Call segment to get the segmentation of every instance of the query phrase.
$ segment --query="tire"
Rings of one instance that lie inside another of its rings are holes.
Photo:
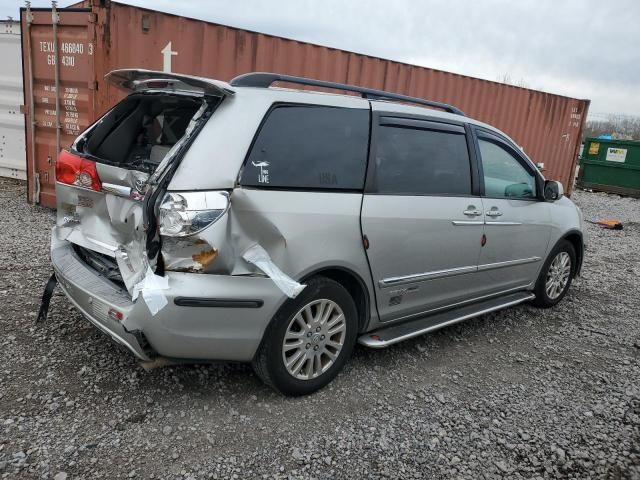
[[[556,305],[563,299],[571,285],[577,267],[575,250],[572,244],[566,240],[560,240],[550,253],[541,270],[534,289],[536,297],[532,304],[540,308],[549,308]],[[555,277],[555,287],[553,287],[547,282],[552,282]],[[570,264],[566,266],[567,258]]]
[[[295,299],[289,299],[279,310],[270,323],[252,363],[254,371],[265,383],[284,395],[297,396],[309,394],[320,389],[332,381],[341,370],[351,354],[356,341],[358,331],[357,310],[354,300],[345,288],[337,282],[326,277],[319,276],[309,279],[307,286]],[[323,314],[329,316],[322,324]],[[291,363],[289,369],[284,361]],[[335,346],[342,344],[339,349]]]

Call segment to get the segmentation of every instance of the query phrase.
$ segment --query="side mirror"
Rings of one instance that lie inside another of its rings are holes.
[[[561,183],[557,181],[546,180],[544,186],[544,199],[547,201],[556,201],[560,199],[564,194],[564,189]]]

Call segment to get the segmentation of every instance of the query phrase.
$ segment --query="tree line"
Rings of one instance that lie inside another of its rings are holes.
[[[587,119],[584,132],[584,137],[597,137],[603,134],[610,134],[614,139],[629,140],[640,140],[640,117],[628,115],[611,114],[601,118],[597,118]]]

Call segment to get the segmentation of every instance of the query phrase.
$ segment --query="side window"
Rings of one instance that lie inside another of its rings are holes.
[[[479,146],[482,159],[482,165],[484,177],[485,195],[489,197],[522,198],[536,198],[536,185],[535,176],[526,169],[512,154],[502,147],[495,143],[481,138],[479,141]]]
[[[271,111],[258,134],[244,167],[240,182],[242,186],[264,187],[357,190],[363,190],[369,135],[369,110],[326,107],[320,106],[280,106]]]
[[[374,185],[375,192],[386,194],[425,195],[469,195],[471,191],[471,177],[469,157],[465,134],[445,131],[419,129],[391,126],[381,126],[378,131]]]

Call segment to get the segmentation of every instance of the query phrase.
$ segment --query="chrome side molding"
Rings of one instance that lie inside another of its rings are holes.
[[[408,275],[406,276],[392,277],[380,280],[378,285],[382,288],[410,283],[419,282],[440,278],[476,272],[502,268],[538,262],[542,258],[537,256],[522,259],[518,259],[475,266],[467,266]]]
[[[449,269],[428,272],[424,273],[414,274],[406,276],[394,277],[380,280],[379,285],[384,288],[385,287],[400,285],[408,283],[419,282],[432,279],[440,278],[474,272],[478,270],[476,266],[466,266],[464,267],[460,267]]]
[[[478,266],[478,271],[485,271],[494,269],[498,269],[507,267],[521,265],[538,262],[542,259],[536,256],[528,258],[499,262],[488,264],[483,264]]]

